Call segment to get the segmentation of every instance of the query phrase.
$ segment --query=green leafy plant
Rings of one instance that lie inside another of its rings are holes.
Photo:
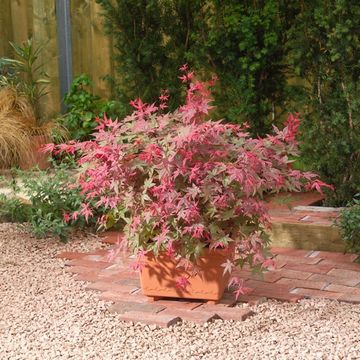
[[[202,24],[201,19],[201,10],[206,2],[205,0],[182,1],[174,0],[167,1],[157,0],[150,0],[145,2],[141,0],[95,0],[102,6],[106,29],[114,41],[115,53],[115,69],[118,75],[113,79],[116,97],[127,106],[125,115],[131,112],[129,101],[140,96],[143,100],[150,103],[155,101],[162,89],[168,89],[172,95],[168,105],[170,109],[174,109],[181,103],[182,89],[178,82],[173,76],[179,65],[185,61],[193,62],[194,57],[193,53],[194,43],[193,35]]]
[[[84,196],[80,192],[80,188],[75,185],[76,181],[76,175],[73,169],[69,163],[64,162],[58,165],[54,165],[53,169],[45,171],[39,171],[35,174],[19,171],[16,172],[16,184],[21,184],[14,186],[13,180],[7,184],[12,188],[12,192],[9,196],[1,195],[0,200],[1,208],[0,213],[0,217],[5,220],[16,222],[28,222],[32,233],[38,237],[45,237],[51,235],[59,237],[62,241],[66,241],[71,231],[75,229],[94,228],[95,221],[86,222],[84,218],[80,215],[72,218],[70,223],[70,214],[81,211],[81,205],[84,200]],[[19,197],[20,192],[26,195],[28,202],[22,201]]]
[[[54,171],[50,171],[39,172],[36,177],[30,177],[23,173],[20,177],[23,184],[23,190],[28,197],[31,203],[31,212],[29,220],[32,231],[37,237],[43,237],[52,234],[57,236],[64,241],[66,240],[71,228],[83,228],[86,224],[83,218],[79,217],[70,224],[67,215],[80,209],[83,198],[80,193],[79,187],[74,186],[75,179],[67,164],[61,164],[54,167]]]
[[[168,89],[172,96],[169,102],[169,108],[173,110],[180,104],[183,92],[173,75],[179,63],[187,62],[197,69],[197,74],[206,77],[211,73],[216,73],[219,79],[218,85],[214,90],[214,97],[217,108],[217,116],[233,123],[248,121],[254,134],[263,135],[271,129],[273,124],[284,116],[284,105],[289,106],[290,93],[287,84],[288,66],[287,62],[288,50],[287,46],[288,32],[294,18],[300,10],[300,5],[286,1],[269,0],[265,1],[202,0],[186,1],[171,0],[167,1],[153,0],[145,2],[141,0],[97,0],[104,10],[107,30],[115,41],[116,67],[116,94],[125,104],[140,95],[145,102],[153,102],[162,89]]]
[[[30,216],[30,206],[18,197],[10,195],[6,195],[0,192],[0,221],[5,222],[9,222],[22,223],[27,222]]]
[[[61,118],[61,122],[68,131],[71,139],[82,140],[86,140],[90,138],[93,131],[96,126],[96,117],[101,116],[105,113],[111,115],[117,108],[117,103],[114,101],[110,101],[106,102],[102,100],[97,96],[91,93],[89,89],[92,85],[92,83],[88,76],[83,74],[74,79],[71,85],[70,91],[65,95],[64,102],[67,105],[68,109],[67,113]]]
[[[353,252],[360,253],[360,195],[357,195],[352,202],[345,209],[341,211],[339,219],[336,221],[336,225],[340,228],[343,240],[345,241],[346,247],[347,250]]]
[[[10,43],[14,53],[15,58],[0,58],[0,86],[7,86],[11,85],[17,88],[18,92],[25,94],[29,100],[35,112],[36,119],[40,119],[39,112],[39,100],[48,93],[46,86],[49,82],[49,76],[43,69],[43,64],[38,62],[44,47],[43,45],[35,45],[32,39],[29,39],[21,44]]]
[[[273,125],[277,123],[287,111],[284,105],[289,96],[287,89],[287,75],[288,71],[287,60],[288,50],[286,46],[288,32],[297,9],[288,2],[275,0],[256,1],[210,0],[202,18],[201,32],[193,35],[197,40],[196,45],[193,50],[201,66],[217,74],[219,82],[214,95],[218,116],[234,123],[250,122],[252,134],[263,135],[271,131]]]
[[[298,108],[302,114],[302,160],[306,166],[321,174],[322,178],[335,186],[335,191],[328,194],[327,201],[329,205],[341,206],[350,201],[359,190],[360,180],[360,91],[359,83],[360,69],[360,53],[358,49],[360,41],[360,4],[356,1],[338,1],[304,1],[301,11],[292,25],[288,46],[291,50],[289,60],[289,64],[297,76],[302,77],[304,81],[303,94],[298,100]]]

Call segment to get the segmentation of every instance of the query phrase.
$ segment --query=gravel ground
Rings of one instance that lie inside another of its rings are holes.
[[[360,306],[321,300],[307,300],[297,304],[285,304],[270,302],[254,307],[256,315],[241,323],[217,321],[202,326],[185,323],[166,329],[155,329],[145,326],[131,326],[120,321],[116,315],[107,312],[107,304],[96,299],[95,294],[84,290],[85,284],[74,281],[70,274],[65,273],[62,261],[53,257],[59,252],[72,249],[91,250],[99,247],[99,241],[93,237],[77,239],[66,245],[60,244],[53,239],[37,240],[10,224],[0,224],[0,359],[15,359],[19,360],[78,359],[165,359],[227,359],[360,359]]]

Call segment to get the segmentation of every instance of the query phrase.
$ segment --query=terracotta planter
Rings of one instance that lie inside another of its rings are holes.
[[[182,268],[176,267],[178,262],[163,253],[156,258],[152,252],[145,255],[145,265],[140,274],[141,287],[144,295],[155,298],[164,297],[168,297],[194,299],[199,299],[213,301],[217,301],[221,299],[230,277],[230,274],[223,275],[224,269],[221,265],[232,255],[232,250],[211,250],[205,249],[204,255],[198,260],[197,264],[201,271],[193,276]],[[183,276],[187,277],[189,282],[185,289],[180,288],[176,286],[176,280]]]
[[[40,152],[41,147],[49,142],[49,138],[44,135],[32,135],[32,150],[30,154],[25,158],[20,160],[19,166],[23,170],[27,170],[37,166],[40,170],[44,170],[49,167],[50,164],[48,159],[49,155],[44,153]]]

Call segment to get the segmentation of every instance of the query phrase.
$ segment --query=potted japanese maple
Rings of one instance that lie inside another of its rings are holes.
[[[268,266],[272,261],[268,259],[267,242],[264,231],[269,225],[269,217],[262,199],[266,193],[290,190],[299,191],[305,186],[313,188],[323,185],[314,174],[295,170],[289,167],[290,157],[297,156],[297,145],[295,137],[299,124],[298,117],[290,115],[282,131],[274,127],[274,134],[261,138],[250,138],[245,125],[235,125],[207,119],[211,101],[209,89],[214,80],[205,83],[195,79],[184,66],[182,80],[187,83],[186,103],[176,111],[169,113],[164,112],[168,98],[168,93],[161,94],[158,105],[144,103],[139,99],[130,103],[136,110],[122,121],[114,121],[105,117],[100,120],[92,141],[60,145],[55,151],[80,152],[79,164],[85,167],[78,181],[88,201],[82,205],[81,215],[91,217],[95,207],[108,208],[108,215],[98,220],[105,228],[107,223],[121,220],[125,223],[123,240],[136,256],[135,268],[139,269],[143,293],[152,297],[182,297],[216,301],[220,299],[229,280],[236,287],[235,292],[237,296],[243,292],[243,282],[237,278],[229,279],[233,268],[248,265],[259,270]],[[49,144],[48,149],[55,148]]]

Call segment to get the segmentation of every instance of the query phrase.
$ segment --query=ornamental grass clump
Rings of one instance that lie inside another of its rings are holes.
[[[248,264],[253,269],[261,270],[272,263],[268,258],[267,241],[264,232],[270,225],[267,209],[262,199],[265,194],[282,191],[299,191],[304,188],[318,189],[325,184],[318,180],[315,174],[291,168],[292,158],[297,155],[298,147],[295,137],[299,126],[298,116],[290,115],[283,130],[274,127],[274,134],[261,138],[250,138],[246,124],[241,126],[208,119],[211,106],[210,88],[216,79],[202,83],[183,65],[181,79],[187,86],[185,104],[172,113],[165,113],[169,96],[166,91],[159,97],[159,104],[145,104],[139,99],[132,101],[134,112],[123,120],[99,119],[93,141],[56,145],[49,144],[46,149],[58,152],[65,151],[80,154],[79,164],[84,168],[78,182],[86,198],[79,214],[88,218],[92,217],[97,207],[108,208],[108,214],[98,219],[99,225],[106,226],[107,222],[125,221],[123,241],[137,256],[136,267],[141,268],[146,252],[164,253],[179,260],[179,264],[195,264],[195,260],[202,255],[203,249],[235,248],[235,252],[224,265],[224,272],[231,272],[234,267]],[[237,285],[236,296],[243,292],[241,279],[234,278],[230,283]],[[177,279],[177,283],[186,285],[186,279]]]

